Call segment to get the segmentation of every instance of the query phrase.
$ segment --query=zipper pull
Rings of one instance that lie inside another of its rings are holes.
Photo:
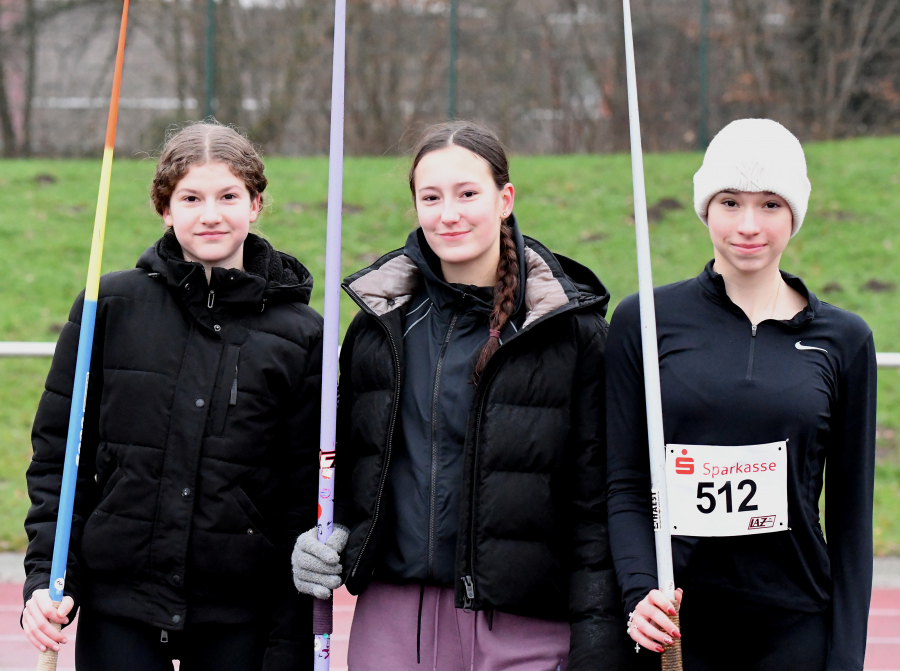
[[[472,607],[475,596],[474,586],[472,577],[467,575],[461,578],[465,586],[466,598],[464,604],[464,609],[469,609]]]
[[[752,337],[756,337],[757,333],[757,325],[752,325]]]
[[[237,396],[237,375],[238,371],[236,366],[235,371],[235,376],[232,383],[230,395],[229,406],[236,406]]]
[[[161,629],[161,633],[160,640],[161,643],[167,643],[169,639],[168,638],[168,631],[164,629]]]
[[[214,290],[210,290],[208,298],[208,308],[212,309],[213,307],[215,295],[215,291]]]

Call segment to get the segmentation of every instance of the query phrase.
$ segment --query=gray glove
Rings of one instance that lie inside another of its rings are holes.
[[[346,545],[350,530],[340,525],[334,525],[332,534],[324,544],[317,539],[317,529],[314,528],[300,535],[295,544],[291,557],[294,583],[298,592],[306,594],[325,600],[331,597],[333,591],[342,585],[341,575],[340,554]]]

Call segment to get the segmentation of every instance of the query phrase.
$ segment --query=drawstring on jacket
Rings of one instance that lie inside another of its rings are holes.
[[[422,616],[425,586],[423,583],[420,588],[417,623],[417,664],[421,664],[421,636]]]
[[[433,666],[433,671],[437,671],[438,641],[439,608],[442,589],[436,589],[436,597],[434,621],[434,643]]]
[[[475,663],[476,641],[477,629],[478,611],[473,611],[473,615],[472,620],[473,624],[472,639],[471,652],[470,661],[471,659],[470,667],[470,671],[475,671]]]
[[[437,671],[438,640],[439,628],[439,613],[441,589],[435,589],[436,594],[434,618],[434,642],[433,665],[433,671]],[[417,664],[421,664],[421,637],[422,617],[425,589],[425,585],[421,584],[420,589],[417,624]]]
[[[437,671],[438,644],[439,630],[439,611],[442,588],[435,588],[435,594],[433,656],[433,671]],[[421,583],[418,606],[416,643],[417,653],[417,664],[421,664],[421,647],[422,619],[424,607],[424,601],[426,586]],[[470,664],[470,671],[475,671],[475,659],[477,640],[477,626],[479,611],[473,611],[473,625]],[[494,610],[490,609],[482,614],[487,621],[489,631],[493,631]]]

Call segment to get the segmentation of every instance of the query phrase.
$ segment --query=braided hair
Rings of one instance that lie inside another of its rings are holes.
[[[493,179],[498,189],[503,189],[509,182],[509,162],[504,148],[495,134],[483,126],[471,121],[458,120],[433,125],[426,130],[412,152],[413,158],[409,172],[409,185],[415,205],[415,169],[424,156],[431,152],[454,145],[467,149],[486,161],[490,167]],[[512,231],[507,218],[500,221],[500,254],[494,291],[494,302],[489,321],[489,337],[476,363],[473,380],[477,384],[487,363],[499,347],[500,334],[512,315],[516,303],[515,298],[519,275],[519,263]]]

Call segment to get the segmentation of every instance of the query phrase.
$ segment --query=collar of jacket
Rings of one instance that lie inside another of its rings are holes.
[[[564,311],[592,304],[605,316],[609,293],[594,273],[584,266],[561,255],[555,255],[535,239],[520,235],[514,215],[509,218],[516,238],[520,262],[520,285],[526,288],[517,298],[518,310],[525,310],[519,332]],[[428,262],[425,250],[434,255],[424,238],[415,231],[408,238],[406,247],[390,252],[371,265],[346,278],[342,287],[362,307],[378,317],[383,317],[409,303],[426,280],[420,267],[416,262],[414,249],[419,249],[425,265],[434,274],[433,267]]]
[[[167,229],[166,233],[152,246],[145,251],[136,266],[166,279],[169,287],[183,297],[188,306],[197,301],[207,307],[209,290],[215,291],[214,305],[230,305],[236,308],[261,310],[265,304],[292,302],[308,304],[313,284],[313,278],[307,269],[296,259],[274,249],[268,241],[254,234],[249,234],[244,244],[244,271],[214,267],[208,283],[201,263],[185,261],[181,247],[171,230]]]
[[[733,313],[746,319],[744,311],[731,300],[727,293],[723,276],[713,269],[715,259],[711,259],[697,278],[701,286],[713,301],[725,307]],[[779,271],[784,281],[807,300],[807,306],[799,312],[790,320],[776,320],[790,327],[799,328],[814,319],[821,301],[809,290],[801,279],[784,271]]]
[[[415,265],[430,299],[441,311],[463,305],[465,309],[488,315],[493,311],[493,287],[481,287],[447,282],[444,277],[439,258],[428,245],[421,228],[417,228],[408,236],[403,252]]]

